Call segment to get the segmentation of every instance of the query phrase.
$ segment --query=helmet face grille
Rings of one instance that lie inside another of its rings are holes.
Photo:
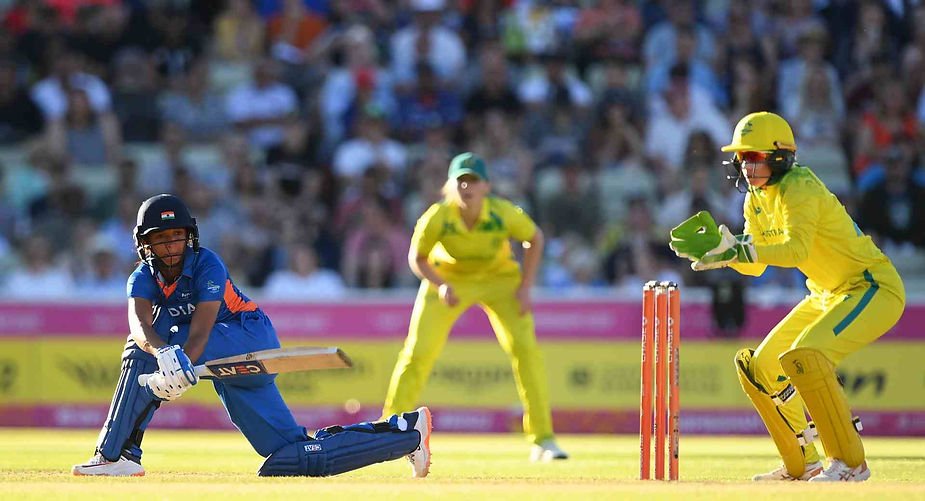
[[[146,247],[144,237],[152,232],[169,229],[183,228],[187,230],[187,237],[189,244],[195,252],[199,250],[199,235],[196,220],[192,217],[188,208],[178,197],[168,194],[162,194],[150,198],[144,201],[139,208],[133,237],[135,241],[136,251],[141,260],[153,267],[158,260]]]

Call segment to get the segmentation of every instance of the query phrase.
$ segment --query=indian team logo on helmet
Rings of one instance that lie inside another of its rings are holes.
[[[175,219],[175,215],[174,211],[164,211],[160,213],[160,218],[162,221],[169,220],[173,220]]]

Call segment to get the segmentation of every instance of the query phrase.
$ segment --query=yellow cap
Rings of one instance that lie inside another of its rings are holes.
[[[755,151],[770,151],[781,149],[796,151],[796,146],[794,136],[790,126],[783,118],[776,114],[769,112],[763,111],[749,114],[742,118],[737,124],[733,133],[732,143],[721,148],[722,152]]]

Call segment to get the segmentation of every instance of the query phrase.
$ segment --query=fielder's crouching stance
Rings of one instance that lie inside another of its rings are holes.
[[[72,469],[74,475],[143,476],[141,440],[148,424],[162,402],[175,400],[198,381],[191,361],[211,360],[281,346],[269,318],[234,285],[222,260],[213,252],[199,246],[197,225],[184,204],[176,197],[164,194],[147,199],[139,209],[134,236],[141,262],[128,280],[130,334],[122,358],[122,369],[109,414],[99,436],[94,457]],[[236,427],[242,432],[259,455],[267,458],[257,473],[262,476],[332,476],[375,463],[408,456],[415,478],[428,475],[430,463],[429,439],[432,425],[430,412],[425,406],[380,422],[328,427],[309,437],[305,428],[297,424],[279,392],[272,375],[252,375],[213,381],[214,388]],[[138,375],[152,374],[145,386],[139,386]]]
[[[902,281],[889,259],[858,228],[839,201],[808,168],[794,163],[796,146],[791,128],[784,119],[774,113],[760,112],[747,115],[736,125],[732,142],[721,150],[735,153],[730,164],[736,169],[737,184],[746,179],[748,190],[744,204],[745,234],[735,236],[723,225],[718,227],[707,212],[699,213],[672,230],[672,248],[679,256],[689,258],[695,271],[729,266],[746,275],[760,276],[768,265],[797,268],[806,275],[809,294],[770,332],[756,350],[744,349],[736,353],[735,364],[741,385],[762,418],[784,461],[782,468],[753,477],[757,480],[861,481],[870,477],[860,436],[860,422],[852,417],[845,394],[836,378],[835,367],[850,354],[879,338],[899,320],[906,302]],[[817,432],[831,464],[825,469],[812,441]],[[815,423],[807,423],[804,406]]]

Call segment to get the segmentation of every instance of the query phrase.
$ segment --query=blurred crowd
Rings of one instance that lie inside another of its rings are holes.
[[[892,257],[909,283],[925,283],[925,1],[855,0],[0,0],[0,297],[120,297],[137,258],[131,236],[138,204],[150,195],[171,191],[187,202],[198,221],[202,244],[221,253],[235,280],[250,294],[275,299],[336,298],[352,290],[415,286],[405,260],[415,219],[440,196],[449,157],[469,149],[486,159],[494,192],[523,206],[545,230],[548,243],[539,284],[561,294],[607,287],[632,290],[651,277],[707,286],[706,280],[736,281],[734,272],[696,275],[666,247],[668,229],[702,208],[732,227],[741,229],[743,196],[725,177],[721,151],[739,117],[756,110],[774,110],[790,120],[797,138],[799,163],[810,166],[843,201],[859,225]],[[801,288],[803,279],[796,270],[771,270],[751,285],[768,290]]]

